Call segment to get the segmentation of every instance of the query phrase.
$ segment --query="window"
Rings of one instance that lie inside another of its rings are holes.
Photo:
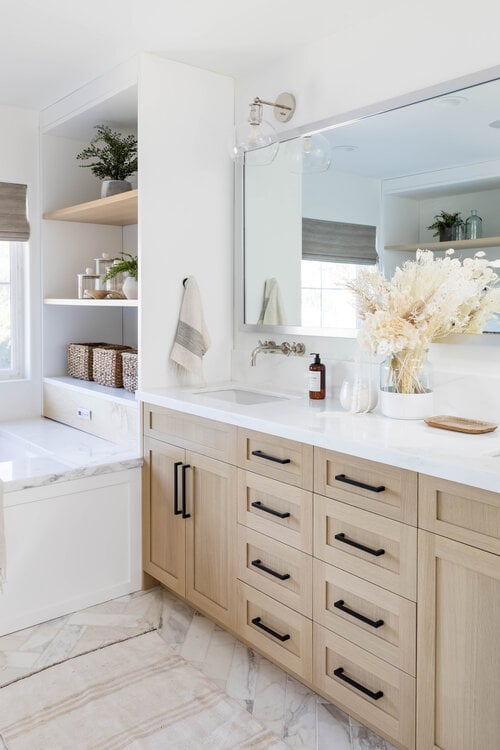
[[[21,377],[23,373],[23,345],[24,333],[22,307],[23,270],[22,266],[23,256],[23,245],[16,242],[0,241],[0,380],[12,379]]]
[[[305,327],[356,328],[358,323],[352,295],[350,291],[345,288],[345,282],[356,277],[362,269],[366,269],[365,265],[316,261],[317,260],[301,260],[301,292],[302,296],[301,309],[301,322]]]

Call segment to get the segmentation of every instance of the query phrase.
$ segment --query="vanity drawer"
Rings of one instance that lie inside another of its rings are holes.
[[[309,619],[238,580],[239,603],[238,616],[238,632],[247,641],[255,646],[257,650],[296,675],[310,681],[312,676],[312,623]]]
[[[313,470],[313,450],[312,446],[259,432],[238,428],[238,466],[262,475],[267,476],[304,489],[312,490]]]
[[[404,748],[413,749],[415,740],[415,679],[364,650],[315,623],[313,635],[314,640],[313,659],[313,682],[332,702],[363,723],[367,724]]]
[[[238,575],[241,580],[310,618],[312,617],[312,557],[302,552],[238,524]]]
[[[493,553],[500,554],[500,492],[496,493],[433,477],[420,475],[419,480],[419,526],[435,533]]]
[[[149,404],[144,404],[144,434],[202,454],[232,464],[236,464],[236,427],[225,423],[211,420]]]
[[[368,581],[414,601],[416,600],[416,549],[417,529],[398,522],[318,495],[314,495],[314,555],[320,559]]]
[[[313,620],[403,671],[415,677],[416,648],[416,607],[415,603],[330,565],[315,559],[313,563]]]
[[[417,522],[417,473],[320,448],[314,448],[314,491],[323,495],[415,526]]]
[[[312,554],[312,493],[257,474],[239,469],[238,474],[238,521],[246,526],[302,551]]]

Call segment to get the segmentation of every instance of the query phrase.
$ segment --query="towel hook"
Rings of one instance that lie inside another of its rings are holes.
[[[188,277],[185,277],[182,282],[182,283],[185,289],[185,287],[186,283],[188,279]]]

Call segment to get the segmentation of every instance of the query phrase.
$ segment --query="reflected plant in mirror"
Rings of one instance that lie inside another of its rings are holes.
[[[356,335],[359,324],[348,287],[369,266],[378,268],[387,279],[420,248],[433,250],[439,258],[452,246],[458,259],[473,258],[480,248],[488,262],[500,258],[500,130],[489,125],[499,120],[500,81],[496,80],[461,90],[459,108],[447,106],[448,94],[321,130],[321,136],[328,141],[332,162],[326,171],[311,173],[293,168],[288,152],[301,153],[307,129],[294,139],[283,134],[279,152],[273,163],[265,167],[254,165],[251,153],[246,155],[240,176],[242,181],[241,232],[240,325],[242,330],[320,335]],[[469,216],[474,209],[483,219],[483,234],[466,240],[463,225],[452,238],[436,241],[437,222],[457,226],[460,218]],[[500,331],[500,315],[486,321],[484,331]],[[270,281],[280,304],[269,303]],[[280,313],[262,315],[266,302]]]

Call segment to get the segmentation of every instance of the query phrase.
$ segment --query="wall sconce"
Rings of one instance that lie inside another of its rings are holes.
[[[273,107],[275,118],[281,122],[288,122],[292,117],[295,111],[295,98],[292,94],[284,92],[277,97],[275,102],[270,102],[256,97],[250,105],[250,110],[248,120],[236,125],[234,129],[234,135],[230,145],[230,155],[234,161],[248,152],[253,152],[252,165],[265,165],[271,163],[275,158],[279,148],[278,135],[274,127],[267,121],[263,119],[263,106]]]
[[[332,156],[332,148],[327,138],[319,133],[318,133],[291,140],[285,144],[285,148],[290,172],[297,174],[308,174],[324,172],[328,170],[331,164]]]

